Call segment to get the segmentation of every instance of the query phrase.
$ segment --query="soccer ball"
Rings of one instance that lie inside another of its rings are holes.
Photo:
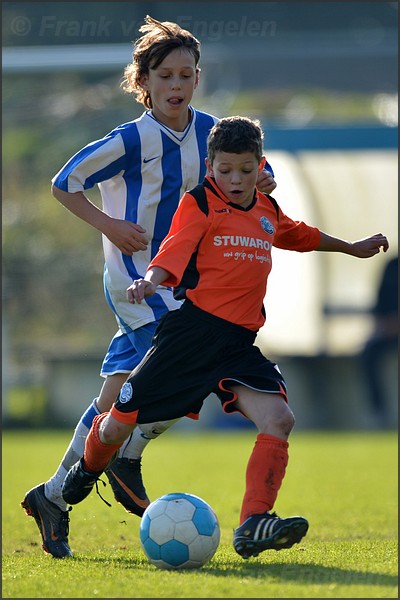
[[[208,503],[199,497],[188,493],[169,493],[153,501],[146,509],[140,522],[140,540],[143,550],[150,562],[158,568],[171,570],[200,568],[212,558],[218,547],[220,539],[220,529],[218,520],[216,515]]]

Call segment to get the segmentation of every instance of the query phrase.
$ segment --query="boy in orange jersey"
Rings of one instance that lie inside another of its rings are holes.
[[[370,257],[389,247],[387,238],[380,233],[354,242],[344,241],[285,215],[273,198],[258,191],[256,187],[257,177],[266,160],[262,157],[263,135],[258,122],[241,116],[221,119],[212,129],[208,138],[207,175],[203,183],[185,194],[173,218],[170,230],[148,268],[144,278],[136,280],[127,290],[128,301],[139,304],[162,286],[173,286],[176,297],[184,299],[182,307],[163,317],[156,331],[151,348],[124,385],[110,413],[96,416],[86,442],[84,457],[67,473],[62,492],[66,502],[76,504],[87,496],[117,450],[138,423],[189,416],[196,419],[208,394],[216,392],[226,413],[238,411],[257,425],[258,433],[247,467],[245,492],[241,508],[240,523],[234,532],[233,547],[244,558],[257,555],[264,550],[289,548],[300,541],[308,531],[308,521],[300,516],[281,518],[272,512],[288,463],[288,437],[294,425],[294,416],[288,405],[285,381],[276,364],[268,360],[254,344],[257,332],[266,319],[263,302],[271,266],[271,247],[303,252],[316,250],[340,252],[361,258]]]

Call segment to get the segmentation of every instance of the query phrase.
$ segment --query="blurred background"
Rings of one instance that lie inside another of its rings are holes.
[[[50,179],[77,150],[122,123],[137,118],[144,109],[119,89],[123,69],[131,60],[133,44],[146,13],[160,20],[176,21],[202,41],[201,80],[192,104],[219,117],[238,114],[260,119],[265,132],[265,154],[273,167],[278,187],[273,194],[285,212],[336,236],[354,240],[379,232],[389,236],[390,252],[365,260],[329,253],[298,254],[273,249],[274,266],[266,299],[267,321],[256,341],[267,356],[277,361],[288,383],[289,397],[300,429],[372,429],[397,427],[397,265],[393,262],[388,273],[389,293],[379,291],[386,267],[398,254],[397,206],[398,190],[397,142],[398,138],[398,2],[78,2],[3,2],[3,318],[2,343],[3,426],[8,427],[73,427],[101,386],[100,365],[117,325],[102,295],[103,256],[100,235],[65,210],[50,194]],[[207,402],[198,425],[184,419],[175,427],[247,427],[242,417],[224,417],[217,402]],[[378,312],[381,317],[391,309],[392,313],[384,334],[376,333]],[[384,309],[374,309],[380,293]],[[97,189],[87,194],[98,204]]]

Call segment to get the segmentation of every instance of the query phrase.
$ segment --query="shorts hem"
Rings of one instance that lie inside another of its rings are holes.
[[[116,420],[119,422],[130,425],[135,425],[137,421],[138,411],[138,410],[126,413],[123,412],[119,410],[113,405],[110,411],[111,416]]]
[[[253,390],[258,391],[264,393],[277,394],[282,395],[287,404],[288,402],[287,394],[284,389],[279,382],[279,390],[273,390],[264,388],[260,388],[250,385],[251,384],[230,377],[219,380],[218,387],[224,395],[228,394],[232,395],[232,398],[225,400],[220,397],[222,407],[223,411],[227,414],[231,414],[235,412],[238,412],[247,418],[249,418],[239,409],[229,406],[238,399],[237,394],[230,389],[224,386],[224,382],[233,382]]]
[[[132,371],[133,370],[124,370],[120,369],[122,370],[116,370],[111,372],[107,372],[101,371],[100,373],[100,377],[105,378],[106,378],[109,376],[111,376],[119,374],[125,374],[129,375]]]

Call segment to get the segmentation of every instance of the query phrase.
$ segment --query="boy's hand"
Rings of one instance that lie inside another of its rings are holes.
[[[273,176],[270,172],[264,169],[260,173],[257,180],[256,185],[257,189],[261,192],[265,194],[270,194],[277,186]]]
[[[379,233],[370,237],[359,240],[352,242],[351,249],[351,254],[356,257],[363,258],[368,258],[373,256],[379,253],[381,248],[382,248],[385,253],[389,247],[389,243],[386,237],[383,234]]]
[[[138,224],[129,221],[112,218],[110,218],[107,223],[107,228],[102,231],[110,241],[124,254],[132,256],[131,255],[136,252],[146,250],[148,245],[148,240],[144,234],[146,230]]]
[[[144,279],[139,279],[133,281],[132,285],[127,289],[127,298],[129,302],[133,304],[136,303],[140,304],[144,298],[150,296],[154,294],[156,290],[156,285]]]

